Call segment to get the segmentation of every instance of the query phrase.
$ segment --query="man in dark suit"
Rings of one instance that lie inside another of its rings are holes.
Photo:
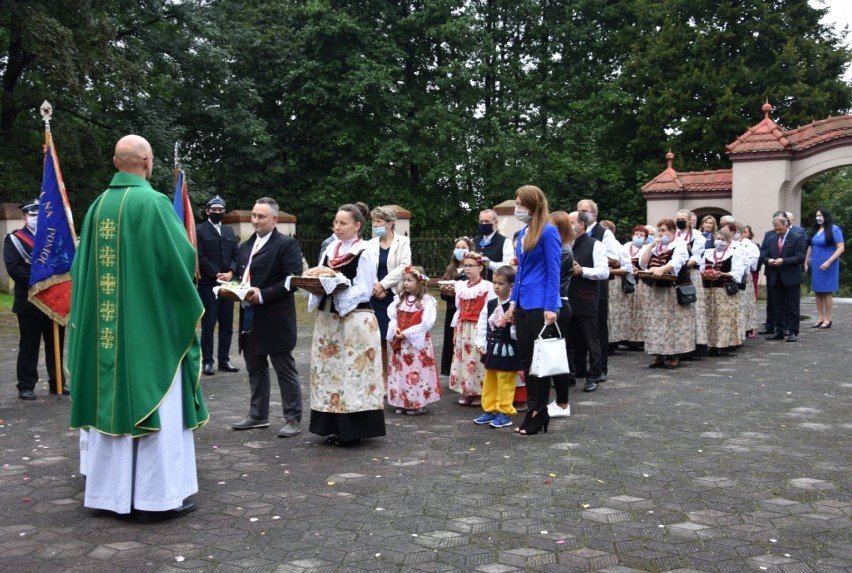
[[[491,281],[493,277],[493,271],[501,266],[510,264],[514,256],[513,242],[498,232],[498,217],[496,212],[488,208],[480,212],[479,217],[478,234],[473,239],[474,251],[487,257],[489,261],[484,278]]]
[[[758,263],[758,272],[763,267],[764,280],[766,285],[766,318],[763,329],[758,330],[758,334],[769,335],[774,335],[775,331],[775,307],[771,291],[768,287],[768,275],[769,271],[768,266],[765,265],[762,257],[760,257]],[[760,246],[761,255],[767,249],[770,241],[777,239],[777,234],[773,228],[766,232]],[[773,213],[772,220],[780,216],[785,216],[785,212],[779,210]],[[712,245],[712,239],[707,243]]]
[[[237,268],[237,259],[238,239],[230,227],[221,224],[225,211],[225,201],[218,195],[207,201],[206,210],[209,219],[197,227],[197,248],[200,272],[198,289],[205,311],[202,321],[201,338],[203,374],[213,376],[213,349],[214,331],[217,321],[219,326],[218,339],[218,354],[219,370],[236,373],[239,369],[231,363],[229,356],[233,331],[234,301],[217,297],[212,290],[217,285],[219,280],[232,281]]]
[[[240,348],[243,352],[248,372],[251,391],[250,411],[248,417],[231,427],[236,430],[268,427],[270,388],[269,358],[276,373],[281,394],[285,424],[278,432],[278,437],[291,437],[301,432],[302,400],[300,385],[293,352],[296,343],[297,329],[293,291],[285,288],[287,276],[302,274],[302,251],[295,239],[281,234],[276,229],[279,210],[278,204],[272,198],[264,197],[257,200],[252,210],[252,223],[255,233],[239,248],[238,269],[244,283],[250,287],[241,305],[240,320]]]
[[[4,244],[4,261],[9,275],[14,281],[14,301],[11,311],[17,315],[20,337],[17,361],[17,386],[20,400],[33,400],[37,398],[35,390],[38,379],[38,365],[41,341],[44,340],[50,394],[56,394],[56,369],[54,355],[53,321],[37,307],[28,301],[29,284],[31,272],[31,254],[34,243],[39,205],[37,198],[20,206],[23,212],[24,227],[5,236]],[[64,344],[64,327],[59,325],[59,345],[61,358]],[[62,382],[63,394],[69,394],[64,372],[59,372]]]
[[[767,336],[767,340],[781,340],[786,338],[787,342],[796,342],[799,331],[799,315],[801,287],[803,279],[802,265],[805,258],[807,243],[805,235],[797,233],[789,228],[789,221],[784,214],[773,217],[773,224],[775,235],[764,242],[764,246],[761,250],[761,260],[767,267],[767,289],[771,294],[774,310],[773,322],[775,330],[774,334]]]

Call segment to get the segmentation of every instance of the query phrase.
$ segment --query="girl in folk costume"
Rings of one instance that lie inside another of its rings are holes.
[[[437,303],[435,299],[426,293],[428,278],[420,267],[407,266],[405,270],[402,285],[403,292],[388,307],[389,326],[388,333],[392,351],[389,362],[388,385],[388,402],[397,408],[395,414],[419,415],[424,413],[426,405],[441,398],[440,380],[429,331],[435,323]]]
[[[743,249],[734,244],[732,235],[726,227],[716,231],[713,250],[706,250],[704,254],[702,275],[705,295],[708,323],[708,344],[713,355],[725,354],[730,347],[739,346],[742,342],[742,333],[739,326],[740,318],[739,290],[738,285],[748,268]]]
[[[336,214],[333,225],[335,238],[322,256],[322,263],[351,280],[351,287],[333,294],[320,296],[311,294],[307,311],[317,310],[311,350],[310,382],[311,408],[310,432],[326,437],[329,443],[341,445],[353,445],[361,439],[385,435],[379,327],[370,303],[373,286],[376,281],[376,261],[360,237],[367,213],[367,207],[361,203],[342,205]]]
[[[476,339],[477,325],[482,310],[486,303],[496,297],[491,282],[483,279],[482,275],[487,267],[488,259],[480,254],[470,251],[463,254],[463,268],[468,281],[457,281],[455,300],[457,309],[451,324],[455,328],[454,343],[454,350],[449,383],[449,388],[463,395],[457,403],[469,406],[481,406],[480,399],[484,374],[484,368],[476,348]]]
[[[658,233],[651,245],[640,254],[640,267],[651,272],[655,278],[650,281],[648,308],[646,312],[645,351],[657,357],[650,367],[654,368],[665,367],[671,369],[678,368],[680,363],[680,355],[692,352],[695,348],[694,304],[683,306],[678,303],[674,281],[660,280],[664,278],[680,275],[682,277],[687,273],[681,272],[690,258],[685,241],[675,239],[675,222],[671,219],[663,219],[658,224]]]
[[[728,224],[728,229],[731,234],[731,245],[739,251],[746,269],[740,281],[740,289],[737,297],[739,304],[739,320],[740,338],[744,340],[747,336],[754,337],[754,328],[758,318],[757,300],[754,295],[751,270],[756,269],[760,255],[759,246],[743,235],[744,226],[740,223],[733,221]]]
[[[642,281],[637,280],[634,293],[628,296],[628,309],[629,321],[627,333],[627,345],[630,350],[640,351],[644,342],[644,336],[646,320],[645,314],[650,294],[649,289],[651,288]],[[649,235],[647,227],[643,225],[635,225],[632,231],[632,239],[622,246],[625,256],[629,259],[634,277],[640,270],[639,258],[641,253],[646,247],[646,241]]]
[[[707,354],[707,323],[703,289],[697,287],[701,282],[700,270],[703,256],[707,241],[703,235],[692,227],[691,219],[693,215],[691,211],[683,209],[677,212],[675,222],[676,226],[675,239],[682,240],[686,243],[688,253],[690,258],[686,265],[691,283],[696,286],[696,302],[690,306],[694,307],[695,342],[696,348],[691,356],[700,357]]]

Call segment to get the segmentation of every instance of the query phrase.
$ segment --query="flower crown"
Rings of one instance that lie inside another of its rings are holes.
[[[428,284],[429,277],[415,268],[416,267],[408,266],[405,269],[405,273],[413,275],[418,281],[424,284]]]
[[[487,257],[479,253],[472,251],[466,251],[463,255],[462,259],[470,259],[474,260],[481,265],[487,268],[490,261]]]

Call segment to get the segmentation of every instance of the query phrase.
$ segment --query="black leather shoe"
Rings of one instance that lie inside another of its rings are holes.
[[[19,392],[19,398],[22,400],[36,400],[37,396],[33,390],[23,390]]]
[[[55,386],[55,383],[49,383],[49,394],[53,395],[57,394]],[[70,395],[70,390],[67,384],[65,386],[64,384],[62,391],[62,395]]]
[[[766,340],[782,340],[786,337],[781,333],[777,333],[770,336],[765,336]]]
[[[193,511],[198,507],[195,501],[185,501],[183,505],[177,508],[165,511],[152,511],[134,510],[134,516],[137,522],[145,524],[155,523],[185,515]]]
[[[769,335],[774,334],[774,331],[773,330],[765,329],[766,328],[758,330],[757,334],[762,335]]]
[[[583,389],[584,392],[591,392],[595,391],[598,387],[598,383],[591,380],[587,380]]]
[[[795,342],[799,339],[798,338],[796,334],[791,334],[787,336],[786,341],[789,342]]]
[[[213,375],[215,374],[214,369],[212,364],[204,364],[203,367],[203,374],[208,375]]]
[[[239,368],[233,365],[229,360],[225,362],[220,362],[218,368],[220,371],[233,372],[238,372]]]

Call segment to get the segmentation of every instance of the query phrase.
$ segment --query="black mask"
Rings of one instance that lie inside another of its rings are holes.
[[[687,222],[682,220],[677,220],[676,223],[676,227],[680,230],[684,230],[687,226]]]
[[[493,224],[489,223],[479,223],[478,229],[480,234],[484,236],[490,235],[493,231]]]
[[[209,219],[212,223],[217,224],[221,223],[222,219],[223,219],[224,213],[220,213],[212,212],[208,214],[209,218]]]

